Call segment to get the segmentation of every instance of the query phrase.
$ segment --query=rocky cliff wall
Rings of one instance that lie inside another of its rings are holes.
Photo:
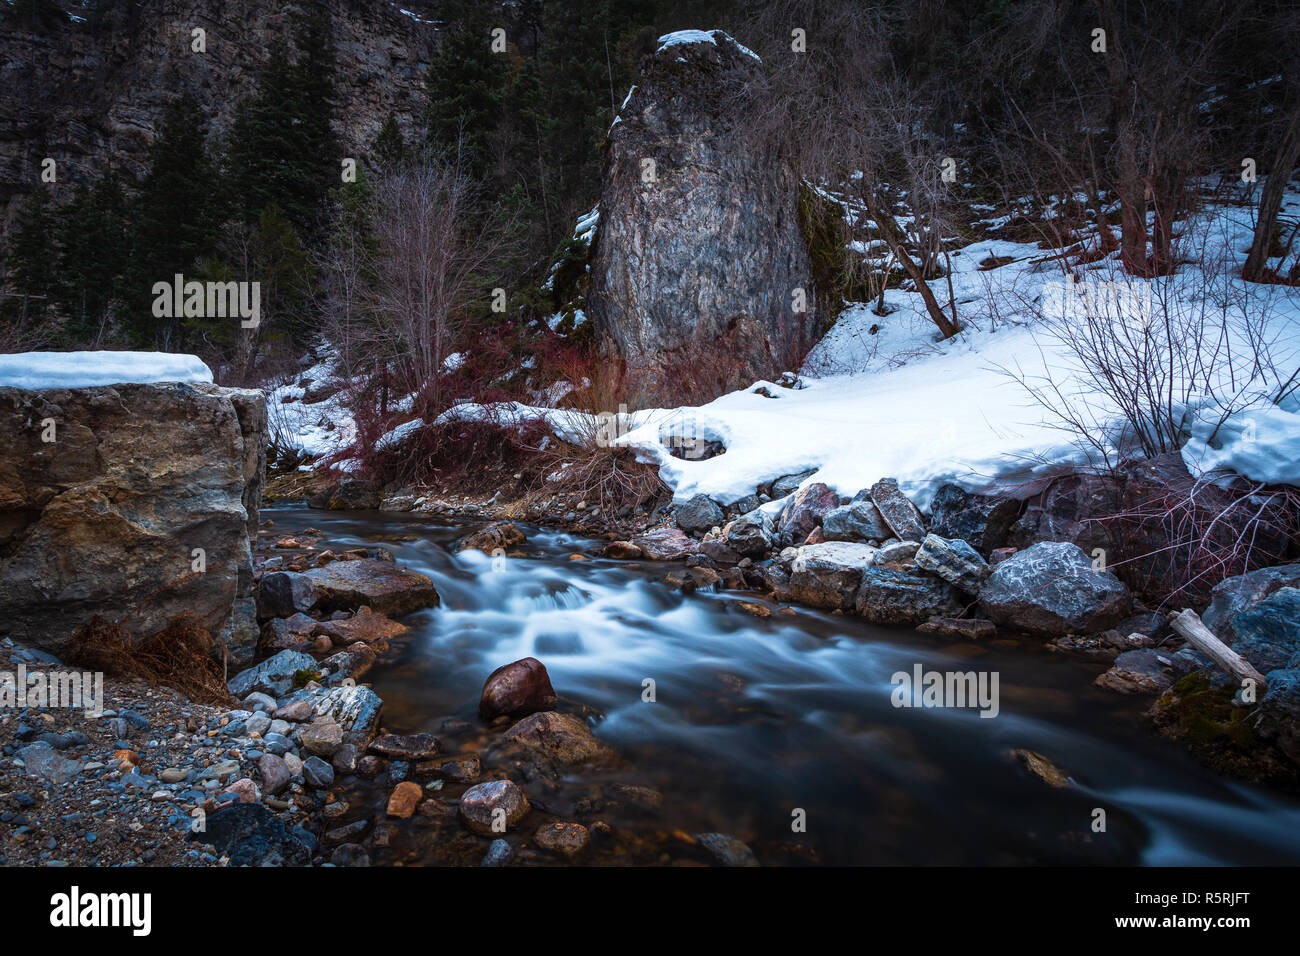
[[[139,636],[155,633],[182,615],[192,615],[219,635],[237,662],[253,658],[257,637],[250,543],[256,533],[264,476],[267,429],[265,402],[261,392],[200,384],[161,384],[37,390],[0,388],[0,429],[7,437],[0,445],[0,632],[57,653],[77,629],[97,615]]]

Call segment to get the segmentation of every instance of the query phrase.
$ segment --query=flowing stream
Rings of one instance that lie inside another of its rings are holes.
[[[583,862],[673,863],[697,859],[679,833],[721,832],[743,838],[765,864],[1300,864],[1300,802],[1218,776],[1142,722],[1150,697],[1127,697],[1091,686],[1102,666],[1052,653],[1033,641],[959,642],[804,609],[758,618],[738,606],[763,599],[737,592],[678,594],[660,582],[672,565],[604,560],[599,542],[520,524],[529,536],[520,558],[450,553],[449,546],[469,528],[421,515],[319,512],[300,507],[264,508],[279,532],[321,528],[327,547],[384,545],[405,565],[434,579],[443,605],[403,619],[413,627],[365,677],[385,701],[383,724],[388,732],[438,732],[448,752],[475,751],[494,736],[476,718],[482,681],[497,666],[530,655],[545,662],[564,710],[586,705],[603,715],[593,729],[626,758],[620,769],[565,780],[535,793],[537,811],[510,840],[522,845],[538,823],[593,809],[621,835]],[[891,675],[923,670],[997,672],[998,716],[982,719],[976,709],[894,707]],[[453,820],[437,830],[404,825],[380,862],[477,862],[487,841],[459,831]],[[1014,748],[1036,751],[1069,775],[1072,786],[1052,789],[1009,754]],[[619,783],[654,789],[664,798],[656,805],[599,802]],[[380,817],[386,788],[380,780],[349,795]],[[1096,809],[1105,810],[1105,832],[1093,832]],[[463,786],[441,794],[452,801]]]

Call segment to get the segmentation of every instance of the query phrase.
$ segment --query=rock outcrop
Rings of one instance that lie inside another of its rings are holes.
[[[0,425],[7,437],[0,445],[0,632],[57,653],[78,629],[97,616],[139,637],[153,634],[188,615],[217,635],[237,662],[252,659],[258,637],[250,546],[256,528],[264,478],[267,419],[262,393],[205,384],[164,383],[39,390],[0,388]]]
[[[600,219],[591,266],[592,292],[587,306],[599,335],[629,364],[648,398],[690,386],[719,394],[783,372],[818,332],[810,258],[800,226],[798,182],[790,166],[753,148],[727,104],[728,95],[763,68],[757,57],[720,31],[690,31],[642,61],[640,77],[610,131],[600,202]]]

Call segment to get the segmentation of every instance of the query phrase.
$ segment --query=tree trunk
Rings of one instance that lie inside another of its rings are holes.
[[[1300,157],[1300,101],[1295,106],[1286,134],[1280,143],[1261,195],[1257,222],[1251,247],[1242,271],[1244,280],[1258,282],[1264,279],[1268,256],[1285,187]]]
[[[926,281],[922,270],[907,252],[897,225],[890,214],[882,210],[869,186],[864,192],[869,214],[877,224],[891,252],[903,267],[908,276],[912,279],[925,304],[929,315],[941,332],[944,338],[948,338],[960,331],[960,327],[949,320]]]

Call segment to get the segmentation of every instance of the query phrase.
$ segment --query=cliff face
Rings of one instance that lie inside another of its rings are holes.
[[[763,68],[755,56],[717,30],[713,34],[691,33],[644,60],[641,77],[611,131],[600,203],[601,215],[592,262],[592,292],[588,306],[598,332],[646,383],[645,397],[681,395],[683,387],[696,389],[695,399],[711,397],[790,368],[810,341],[817,320],[809,255],[798,221],[798,183],[791,169],[777,157],[757,156],[726,108],[726,93]]]
[[[323,11],[331,25],[336,54],[336,131],[348,155],[364,155],[391,109],[408,133],[424,107],[423,75],[437,44],[436,5],[426,0],[403,0],[400,6],[387,0],[326,0],[277,3],[266,0],[147,0],[141,3],[99,4],[105,9],[84,22],[72,20],[38,30],[0,19],[0,235],[7,231],[17,198],[39,181],[42,159],[55,158],[62,188],[99,179],[110,165],[139,177],[147,168],[147,153],[167,102],[185,90],[196,96],[217,135],[228,132],[238,100],[253,91],[273,38],[290,39],[296,16],[304,10]],[[206,53],[191,52],[191,29],[206,30]],[[77,3],[62,3],[73,15],[88,15]]]
[[[156,633],[182,614],[193,616],[219,634],[237,663],[252,659],[257,639],[250,542],[256,534],[264,471],[268,424],[262,393],[195,383],[31,390],[0,387],[0,427],[9,438],[0,447],[0,632],[57,652],[77,629],[97,615],[141,636]]]

